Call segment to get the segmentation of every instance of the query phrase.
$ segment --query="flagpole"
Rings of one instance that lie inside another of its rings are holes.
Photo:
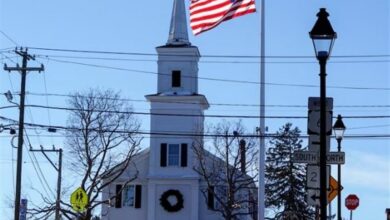
[[[260,63],[261,63],[260,70],[260,136],[259,163],[259,177],[258,175],[259,180],[258,201],[258,220],[265,220],[265,0],[261,0],[261,24],[260,22],[261,27],[260,40],[261,44]]]

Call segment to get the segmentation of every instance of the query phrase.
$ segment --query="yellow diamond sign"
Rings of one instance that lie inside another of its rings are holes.
[[[74,191],[71,195],[70,200],[73,210],[75,210],[77,212],[81,212],[85,211],[86,207],[88,204],[88,196],[84,190],[80,187]]]
[[[328,190],[328,203],[330,203],[338,194],[338,183],[336,179],[334,179],[331,175],[330,178],[330,182],[329,180],[330,190]],[[343,190],[343,189],[342,185],[340,191]]]

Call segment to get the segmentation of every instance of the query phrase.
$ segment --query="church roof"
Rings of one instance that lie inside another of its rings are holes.
[[[191,44],[189,41],[187,28],[187,24],[185,6],[184,0],[174,0],[174,2],[171,19],[169,35],[168,40],[166,44],[166,46],[190,46]]]

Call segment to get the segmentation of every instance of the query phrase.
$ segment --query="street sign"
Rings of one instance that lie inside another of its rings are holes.
[[[307,191],[307,199],[306,197],[308,205],[316,206],[320,206],[320,192],[319,190],[309,189]]]
[[[347,196],[345,200],[345,205],[347,208],[347,209],[351,210],[351,211],[356,209],[359,205],[359,199],[355,194],[351,194]]]
[[[26,199],[21,199],[20,206],[20,211],[19,209],[20,214],[19,216],[20,220],[26,220],[27,212],[27,208],[28,200]]]
[[[292,161],[296,163],[300,163],[317,164],[318,162],[319,154],[318,152],[308,151],[295,151],[293,154]]]
[[[320,151],[320,136],[318,135],[309,135],[309,139],[308,146],[309,151],[321,152]],[[330,150],[330,136],[326,136],[326,152],[329,152]]]
[[[320,110],[320,97],[309,97],[308,100],[308,109],[311,110]],[[326,109],[327,111],[331,111],[333,108],[333,98],[329,97],[327,97],[326,100]]]
[[[70,201],[71,204],[74,211],[75,210],[77,212],[81,212],[85,211],[86,207],[88,204],[88,196],[84,190],[80,187],[77,189],[71,194]]]
[[[330,203],[338,194],[338,183],[331,175],[330,177],[329,183],[328,198],[328,202]],[[342,185],[340,191],[344,190],[343,189]]]
[[[296,163],[318,164],[320,159],[319,154],[318,152],[308,151],[295,151],[293,154],[292,161]],[[329,164],[344,164],[345,162],[345,153],[343,152],[328,152],[326,156],[326,163]]]
[[[306,200],[309,205],[316,206],[320,206],[320,191],[315,189],[307,189],[307,196]]]
[[[326,158],[327,156],[326,161],[326,163],[329,164],[345,164],[345,152],[328,152]]]
[[[308,129],[307,133],[310,135],[312,134],[319,135],[320,133],[320,111],[318,110],[309,110],[308,113]],[[326,135],[331,135],[332,133],[332,118],[333,112],[331,111],[326,111]]]
[[[307,188],[314,189],[320,189],[320,167],[315,165],[308,165],[307,168]],[[329,188],[330,167],[329,164],[326,168],[327,183],[326,184],[327,188]]]

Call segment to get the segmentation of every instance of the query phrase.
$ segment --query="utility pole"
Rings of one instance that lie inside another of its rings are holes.
[[[17,71],[21,73],[22,78],[21,79],[21,88],[19,110],[19,130],[18,137],[17,160],[17,165],[16,182],[15,205],[14,216],[14,220],[19,220],[20,216],[21,187],[22,172],[23,142],[24,118],[25,97],[26,77],[28,71],[37,71],[39,72],[44,71],[44,66],[38,67],[27,67],[27,62],[30,60],[35,60],[35,58],[27,53],[27,49],[20,48],[19,50],[15,48],[15,53],[20,55],[23,59],[21,68],[17,63],[17,67],[8,67],[5,63],[4,70],[9,72],[13,71]]]
[[[56,205],[55,220],[60,220],[60,210],[61,192],[61,188],[62,168],[62,154],[63,150],[61,148],[59,149],[55,149],[53,145],[53,149],[43,149],[42,145],[40,150],[30,148],[30,151],[33,152],[42,152],[54,168],[58,173],[57,184],[57,192]],[[55,152],[59,153],[58,166],[58,167],[55,165],[47,155],[45,152]]]

